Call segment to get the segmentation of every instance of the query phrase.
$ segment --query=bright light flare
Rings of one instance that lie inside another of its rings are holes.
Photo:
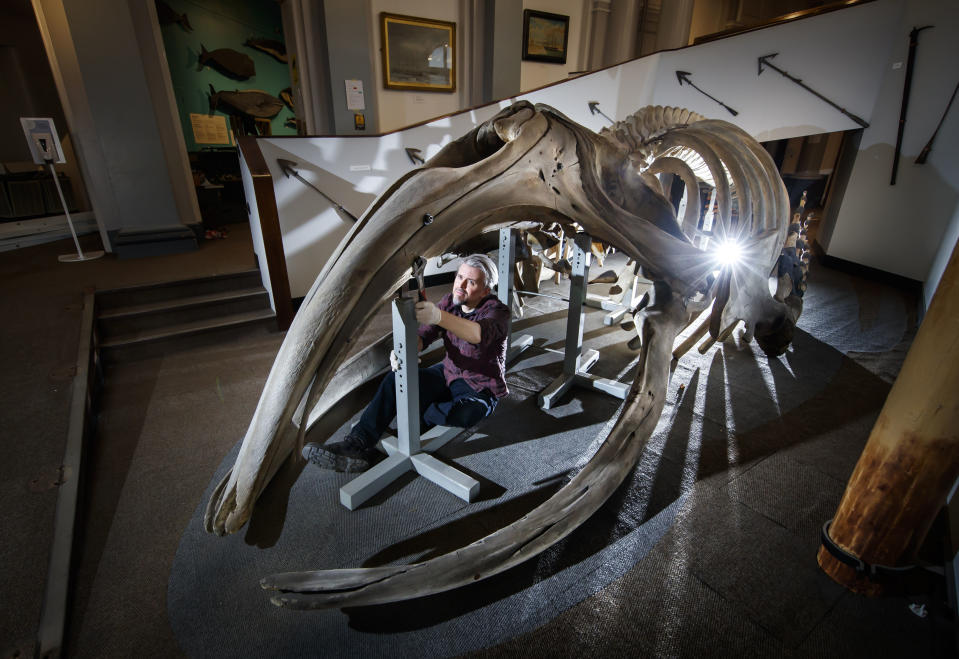
[[[726,240],[716,246],[715,255],[717,262],[721,267],[730,267],[735,265],[741,261],[743,257],[743,248],[737,241],[731,240]]]

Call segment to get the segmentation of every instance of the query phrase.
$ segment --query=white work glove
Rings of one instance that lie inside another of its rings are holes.
[[[395,372],[399,370],[401,363],[401,361],[394,350],[391,350],[390,357],[390,361],[391,369]],[[418,356],[417,363],[421,363],[421,360]]]
[[[427,301],[418,301],[415,306],[415,316],[418,323],[424,325],[437,325],[441,320],[442,315],[440,310],[434,303]]]

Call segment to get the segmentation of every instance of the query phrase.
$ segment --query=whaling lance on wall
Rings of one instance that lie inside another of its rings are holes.
[[[959,84],[958,82],[953,91],[950,99],[937,126],[932,135],[915,160],[915,164],[924,164],[931,149],[934,140],[946,117],[959,89]]]
[[[314,185],[302,177],[295,168],[298,164],[292,161],[284,159],[277,159],[278,164],[286,176],[295,178],[303,183],[317,192],[333,205],[339,211],[347,216],[353,222],[357,221],[356,217],[341,205]]]
[[[911,83],[915,58],[915,53],[918,42],[918,36],[920,31],[932,27],[930,24],[919,28],[915,27],[911,30],[909,37],[909,44],[907,62],[898,128],[896,145],[894,152],[890,185],[894,185],[896,181],[899,159],[901,151],[904,129],[911,87]]]
[[[411,161],[414,166],[417,162],[425,164],[425,160],[420,153],[422,153],[420,149],[407,147],[405,150],[408,157]]]
[[[823,95],[804,84],[800,78],[791,75],[782,69],[770,63],[769,59],[778,55],[778,52],[758,57],[758,74],[762,74],[764,65],[774,70],[838,110],[864,128],[870,125],[861,118],[851,113]]]
[[[589,101],[588,106],[591,114],[599,114],[608,120],[612,124],[616,122],[604,113],[598,109],[599,102],[595,101]]]
[[[704,95],[719,104],[734,116],[738,115],[737,111],[693,84],[690,79],[691,72],[677,70],[676,75],[681,87],[684,82]]]

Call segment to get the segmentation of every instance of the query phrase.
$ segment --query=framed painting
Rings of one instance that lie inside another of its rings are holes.
[[[569,16],[524,9],[523,48],[522,59],[536,61],[565,64],[567,59],[567,49],[569,29]]]
[[[451,92],[455,91],[456,73],[455,23],[386,13],[381,13],[381,31],[384,84],[387,89]]]

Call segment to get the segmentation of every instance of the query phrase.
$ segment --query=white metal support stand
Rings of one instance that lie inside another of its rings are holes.
[[[467,502],[471,502],[479,490],[479,482],[423,451],[426,442],[430,450],[434,450],[460,432],[461,428],[436,427],[432,431],[440,431],[421,443],[419,428],[420,421],[418,376],[417,325],[414,312],[415,300],[401,297],[393,302],[393,327],[394,349],[400,361],[400,368],[396,371],[397,423],[397,437],[383,439],[382,446],[389,456],[340,489],[340,503],[352,511],[405,473],[412,470]]]
[[[515,248],[516,234],[512,229],[504,228],[499,230],[498,269],[497,298],[508,307],[510,307],[514,292],[513,265],[515,261]],[[533,336],[525,334],[521,335],[514,339],[511,334],[512,320],[510,320],[508,330],[506,364],[511,363],[520,353],[533,344]]]
[[[624,400],[630,387],[620,382],[592,375],[587,372],[596,362],[599,357],[598,351],[591,349],[583,353],[582,344],[585,313],[583,306],[586,300],[586,287],[590,258],[590,238],[587,234],[578,233],[573,240],[572,269],[570,280],[569,306],[563,368],[563,373],[542,391],[539,396],[539,406],[545,410],[550,409],[560,397],[574,385],[605,392]]]

